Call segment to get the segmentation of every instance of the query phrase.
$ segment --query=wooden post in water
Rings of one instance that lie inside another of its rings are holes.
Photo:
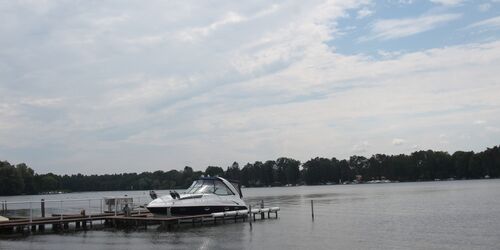
[[[141,211],[140,207],[141,203],[140,205],[141,200],[140,202],[140,197],[138,197],[138,202],[139,206],[138,210],[138,214],[141,215]]]
[[[251,205],[249,205],[248,208],[248,213],[249,219],[248,219],[250,227],[251,229],[252,227],[252,214]]]
[[[115,216],[117,216],[117,200],[116,196],[114,201],[115,211]]]
[[[63,206],[63,202],[64,201],[60,200],[60,218],[61,222],[63,219],[63,211],[62,210]]]
[[[29,205],[30,213],[29,222],[31,223],[33,219],[32,203],[30,200]]]
[[[45,217],[45,203],[44,199],[41,199],[41,217]]]
[[[262,199],[261,202],[260,206],[261,210],[262,211],[262,210],[264,207],[264,202]],[[262,220],[265,218],[265,213],[263,212],[261,212],[261,221]]]
[[[312,199],[311,201],[311,211],[312,219],[314,222],[314,204]]]

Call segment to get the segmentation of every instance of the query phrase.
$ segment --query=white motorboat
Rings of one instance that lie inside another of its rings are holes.
[[[193,215],[206,214],[247,209],[246,203],[242,200],[241,186],[237,182],[229,181],[220,177],[203,177],[193,182],[185,192],[180,194],[174,191],[167,195],[156,198],[153,191],[152,196],[153,200],[146,207],[150,212],[156,215],[176,216],[179,215]]]

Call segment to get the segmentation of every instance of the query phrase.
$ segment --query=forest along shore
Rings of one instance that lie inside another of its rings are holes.
[[[73,174],[75,175],[38,174],[24,163],[13,165],[6,161],[0,161],[0,196],[49,193],[95,191],[170,189],[185,189],[196,179],[203,175],[220,176],[230,179],[240,181],[243,186],[250,187],[308,185],[350,183],[369,183],[397,181],[403,182],[416,181],[431,181],[436,180],[496,178],[500,177],[500,147],[496,146],[477,153],[470,151],[458,151],[450,155],[448,152],[427,150],[414,152],[408,155],[403,154],[395,155],[375,154],[369,158],[353,155],[349,159],[323,158],[319,157],[313,158],[303,163],[291,158],[281,157],[276,160],[260,161],[245,164],[242,168],[236,161],[225,170],[218,166],[209,166],[203,171],[194,171],[191,167],[187,166],[182,170],[157,171],[153,172],[93,175]]]

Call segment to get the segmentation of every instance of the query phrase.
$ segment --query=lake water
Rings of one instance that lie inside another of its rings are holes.
[[[265,188],[248,188],[243,190],[246,202],[254,204],[263,199],[267,206],[281,206],[279,218],[254,222],[252,227],[246,222],[180,228],[168,231],[150,227],[146,230],[130,231],[106,229],[93,231],[57,234],[35,235],[11,239],[0,239],[0,249],[69,249],[74,250],[115,249],[119,250],[132,249],[500,249],[500,180],[479,180],[475,181],[463,181],[346,185]],[[111,195],[122,195],[126,192],[94,192],[41,196],[0,197],[0,200],[31,200],[69,198],[100,198]],[[311,198],[315,203],[315,220],[311,220],[310,203]],[[131,196],[146,194],[138,191],[126,193]]]

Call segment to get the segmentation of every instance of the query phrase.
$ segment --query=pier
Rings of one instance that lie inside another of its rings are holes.
[[[250,205],[248,210],[231,211],[207,214],[188,216],[169,216],[167,217],[155,216],[147,211],[143,206],[138,206],[133,203],[133,199],[128,197],[125,199],[120,198],[111,200],[111,207],[115,210],[109,211],[103,211],[103,206],[100,206],[100,210],[93,212],[89,211],[88,214],[84,209],[80,214],[62,213],[52,214],[46,217],[45,214],[45,206],[47,202],[43,200],[40,202],[40,210],[37,210],[39,216],[34,216],[33,205],[34,202],[17,202],[17,204],[24,203],[30,206],[29,217],[23,218],[19,216],[11,216],[10,220],[6,221],[0,221],[0,235],[19,234],[58,232],[76,231],[83,230],[91,230],[99,228],[134,229],[146,229],[150,226],[154,225],[158,225],[166,229],[180,228],[183,225],[201,225],[234,222],[243,222],[248,221],[250,224],[258,219],[262,220],[272,218],[278,218],[279,207],[274,207],[266,208],[262,206],[258,208],[252,209]],[[101,200],[100,204],[110,204],[110,198]],[[128,206],[132,209],[123,211],[119,210],[124,205]],[[6,214],[7,210],[2,210],[0,214]],[[7,202],[3,202],[4,206],[11,205]],[[59,203],[63,204],[63,201],[50,201]],[[119,204],[124,201],[132,203]],[[64,202],[70,204],[71,200]],[[66,204],[67,207],[72,205]],[[88,201],[90,205],[92,201]]]

